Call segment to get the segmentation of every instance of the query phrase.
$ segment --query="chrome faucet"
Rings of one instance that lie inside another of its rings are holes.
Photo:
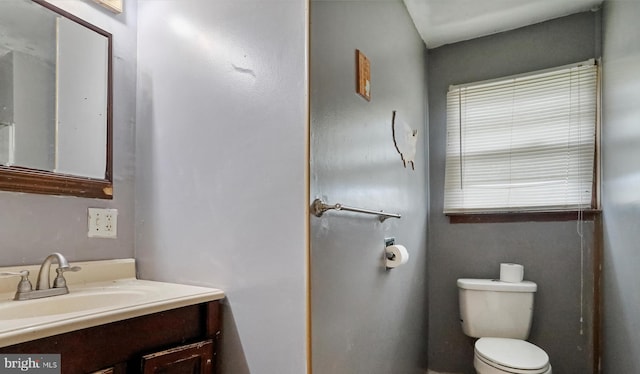
[[[36,290],[46,290],[52,288],[50,284],[50,268],[55,258],[58,264],[58,268],[56,269],[57,275],[54,281],[53,288],[66,288],[66,281],[63,276],[63,272],[68,271],[77,271],[81,269],[78,267],[71,267],[65,257],[61,253],[55,252],[46,257],[41,266],[38,274]]]
[[[41,266],[39,271],[35,291],[28,278],[29,272],[25,270],[15,273],[0,273],[0,276],[5,275],[16,275],[22,277],[19,284],[15,295],[14,300],[28,300],[66,294],[69,292],[63,273],[67,271],[78,271],[82,268],[75,266],[71,267],[65,257],[61,253],[54,252],[46,257]],[[53,288],[50,284],[50,267],[55,259],[59,266],[56,270],[57,275],[53,283]]]

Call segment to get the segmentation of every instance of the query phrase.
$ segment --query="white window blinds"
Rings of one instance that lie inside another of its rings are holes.
[[[447,141],[444,213],[479,213],[576,210],[591,208],[593,195],[598,92],[598,70],[594,60],[579,64],[496,80],[450,87],[447,97]]]

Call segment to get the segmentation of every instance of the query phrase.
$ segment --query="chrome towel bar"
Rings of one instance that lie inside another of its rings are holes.
[[[333,205],[324,203],[321,199],[318,198],[313,201],[311,208],[313,214],[318,217],[322,217],[323,213],[329,210],[343,211],[347,211],[368,214],[377,215],[381,223],[388,218],[401,218],[401,214],[387,213],[383,211],[378,211],[367,209],[346,206],[338,203]]]

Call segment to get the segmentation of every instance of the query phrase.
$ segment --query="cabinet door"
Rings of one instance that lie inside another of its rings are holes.
[[[141,368],[142,374],[209,374],[213,373],[213,340],[209,340],[170,349],[146,355],[142,357]]]

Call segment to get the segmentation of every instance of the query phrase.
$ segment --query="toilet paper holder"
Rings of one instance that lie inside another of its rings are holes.
[[[406,263],[409,259],[409,254],[407,250],[404,246],[394,244],[394,242],[387,239],[385,239],[385,243],[392,243],[385,246],[385,266],[388,270],[402,265]]]
[[[385,244],[385,255],[386,259],[393,260],[395,259],[395,254],[387,250],[386,248],[391,246],[395,244],[395,238],[393,237],[389,238],[385,238],[384,240]]]

